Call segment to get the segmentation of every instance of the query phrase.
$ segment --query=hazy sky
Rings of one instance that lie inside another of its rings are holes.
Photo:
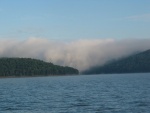
[[[108,61],[131,55],[131,54],[150,49],[150,0],[0,0],[0,57],[27,57],[40,59],[60,65],[72,66],[82,71],[94,66],[98,65],[102,65]]]
[[[149,34],[150,26],[150,0],[0,0],[0,39],[9,38],[14,38],[25,39],[31,37],[39,37],[46,38],[54,40],[61,40],[65,41],[68,40],[89,39],[114,38],[112,39],[139,38],[150,38]]]

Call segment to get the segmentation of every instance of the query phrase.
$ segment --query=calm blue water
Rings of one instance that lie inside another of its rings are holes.
[[[68,76],[46,77],[24,78],[14,78],[0,79],[0,113],[150,113],[150,74],[121,74],[123,75],[115,74],[111,75],[101,75],[79,76]]]

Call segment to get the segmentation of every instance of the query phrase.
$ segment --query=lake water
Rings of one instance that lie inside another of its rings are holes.
[[[107,75],[93,75],[87,76],[83,75],[73,76],[68,76],[46,77],[20,78],[12,78],[0,79],[0,113],[150,113],[150,74],[115,74]]]

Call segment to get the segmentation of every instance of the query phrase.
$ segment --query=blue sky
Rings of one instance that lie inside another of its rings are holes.
[[[139,38],[150,38],[150,0],[0,0],[0,39],[8,38],[12,38],[25,39],[31,37],[39,37],[46,38],[54,40],[67,40],[90,39],[112,38],[116,39]]]

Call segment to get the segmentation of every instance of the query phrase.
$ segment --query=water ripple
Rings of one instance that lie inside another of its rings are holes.
[[[0,113],[86,113],[143,113],[149,113],[150,109],[150,81],[149,83],[150,78],[149,74],[125,74],[123,75],[104,75],[82,76],[78,76],[48,77],[26,78],[16,78],[0,79]]]

